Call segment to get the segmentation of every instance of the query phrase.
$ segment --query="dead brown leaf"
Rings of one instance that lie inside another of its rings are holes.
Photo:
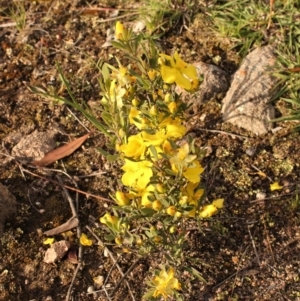
[[[68,156],[74,152],[75,150],[79,148],[92,132],[90,132],[85,135],[74,140],[67,144],[60,147],[49,152],[40,160],[31,162],[31,164],[33,164],[36,166],[41,167],[45,167],[58,160]]]

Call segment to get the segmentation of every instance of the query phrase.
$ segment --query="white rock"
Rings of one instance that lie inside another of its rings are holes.
[[[44,258],[44,262],[47,263],[54,263],[58,260],[62,258],[68,251],[70,247],[70,243],[68,241],[64,240],[61,241],[57,242],[56,242],[52,244],[50,248],[46,251]]]
[[[276,92],[274,89],[279,80],[270,74],[275,65],[276,61],[275,55],[273,53],[271,46],[266,46],[264,47],[258,48],[247,55],[237,72],[234,75],[232,83],[230,88],[223,100],[222,112],[224,121],[245,129],[259,135],[267,133],[272,128],[273,124],[269,122],[275,115],[275,111],[270,101]]]

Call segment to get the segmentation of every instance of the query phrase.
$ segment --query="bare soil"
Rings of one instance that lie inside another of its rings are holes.
[[[87,224],[101,237],[105,233],[99,224],[99,218],[111,204],[88,196],[91,194],[109,198],[109,193],[120,185],[118,167],[108,161],[97,151],[97,147],[105,147],[106,140],[102,134],[96,132],[72,155],[55,164],[46,172],[30,168],[7,156],[20,138],[34,131],[55,131],[55,140],[58,146],[87,133],[81,122],[91,131],[92,127],[79,113],[64,106],[38,97],[26,89],[26,84],[43,87],[60,95],[69,97],[61,84],[55,63],[59,64],[69,81],[78,100],[82,102],[98,101],[101,96],[97,79],[99,74],[93,62],[101,60],[113,63],[112,55],[115,50],[101,47],[106,41],[106,31],[113,23],[108,21],[110,10],[92,12],[81,10],[90,6],[113,8],[117,4],[82,0],[25,1],[26,15],[26,27],[18,29],[14,26],[0,27],[0,136],[2,143],[0,159],[0,180],[17,199],[17,212],[15,217],[7,221],[0,242],[0,300],[12,301],[23,300],[65,300],[70,285],[77,265],[67,257],[52,265],[42,262],[46,249],[43,232],[66,222],[72,214],[62,188],[50,181],[59,173],[65,184],[85,191],[87,195],[70,192],[75,201],[78,196],[78,210],[81,227],[85,233]],[[190,228],[185,253],[187,264],[198,270],[206,282],[182,274],[185,300],[300,300],[300,229],[300,208],[298,196],[300,181],[299,155],[300,151],[299,134],[292,131],[294,125],[288,122],[277,124],[282,130],[261,136],[256,136],[221,122],[221,102],[223,94],[202,105],[199,114],[191,119],[192,130],[196,135],[198,145],[206,146],[209,151],[203,162],[206,169],[203,180],[207,188],[208,199],[225,198],[225,209],[210,221],[203,222],[200,229],[195,225]],[[240,59],[230,48],[228,41],[217,37],[210,29],[207,21],[199,22],[200,13],[193,23],[184,23],[193,29],[193,35],[178,21],[159,41],[165,52],[170,53],[177,49],[188,62],[202,61],[214,64],[216,56],[221,58],[219,66],[231,76],[237,68]],[[95,294],[88,294],[89,287],[94,285],[93,277],[102,276],[107,280],[106,289],[113,288],[122,277],[101,246],[84,247],[83,258],[84,263],[75,280],[71,300],[133,300],[124,281],[111,299],[102,290]],[[146,275],[158,262],[158,254],[139,260],[126,279],[135,300],[140,300],[146,288]],[[137,259],[135,253],[121,253],[115,246],[108,245],[124,274]],[[8,16],[13,6],[10,0],[0,0],[0,23],[4,25],[12,21]],[[270,192],[270,184],[278,180],[285,188]],[[285,102],[277,101],[276,106],[278,115],[287,108]],[[67,238],[77,250],[78,243],[75,232]],[[56,240],[64,239],[63,235],[57,235]],[[71,179],[58,172],[63,170]],[[27,170],[41,177],[29,174]]]

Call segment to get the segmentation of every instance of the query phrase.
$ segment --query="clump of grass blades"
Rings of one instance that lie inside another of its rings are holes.
[[[252,47],[268,44],[273,45],[276,50],[278,57],[278,67],[274,75],[280,79],[279,86],[281,87],[276,95],[276,99],[280,98],[287,102],[290,108],[291,115],[280,117],[272,121],[295,120],[300,120],[300,98],[299,94],[300,88],[300,58],[299,54],[300,36],[300,12],[299,14],[300,5],[299,1],[294,0],[278,1],[270,0],[269,4],[264,1],[251,1],[245,0],[237,1],[218,1],[211,10],[211,14],[215,25],[217,29],[221,34],[231,39],[234,48],[238,50],[240,55],[244,57]],[[296,126],[296,130],[300,130],[300,126]]]

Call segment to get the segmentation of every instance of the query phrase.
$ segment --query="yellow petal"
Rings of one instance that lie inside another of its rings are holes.
[[[176,76],[175,81],[178,86],[183,88],[187,90],[190,90],[192,86],[191,81],[184,76],[181,72],[177,71],[175,73]]]
[[[212,216],[213,215],[217,212],[217,208],[214,205],[210,204],[209,205],[205,205],[199,213],[199,216],[203,218],[207,218]]]
[[[80,241],[81,245],[86,246],[91,246],[92,244],[92,240],[90,239],[88,239],[87,235],[83,233],[82,233],[80,237]]]
[[[141,133],[139,133],[139,134],[131,136],[128,139],[128,143],[120,146],[120,149],[124,154],[127,157],[138,159],[138,158],[143,157],[146,149]]]
[[[120,206],[127,206],[130,202],[131,201],[127,198],[126,197],[124,193],[120,191],[117,191],[116,194],[116,203]]]
[[[175,82],[176,78],[176,71],[175,69],[165,65],[162,65],[161,68],[161,75],[164,82],[170,84]]]
[[[224,199],[217,199],[212,202],[212,203],[215,207],[219,209],[223,208]]]
[[[170,104],[169,102],[168,108],[171,113],[175,113],[177,109],[177,105],[176,102],[171,102]]]
[[[195,161],[191,162],[193,163],[192,167],[187,168],[186,171],[183,172],[184,177],[190,181],[190,182],[195,183],[199,182],[200,180],[200,175],[203,173],[204,169],[196,159]]]
[[[195,66],[191,65],[189,65],[185,68],[180,70],[181,72],[189,78],[195,80],[199,79],[198,78],[197,72]]]
[[[124,30],[124,26],[123,25],[120,21],[117,21],[116,24],[115,31],[115,35],[117,39],[122,39]]]
[[[49,245],[47,244],[52,245],[55,239],[53,238],[48,238],[42,243],[45,245]]]
[[[270,184],[270,190],[272,191],[276,190],[280,190],[284,187],[278,184],[280,183],[276,182],[272,183],[274,184]]]

